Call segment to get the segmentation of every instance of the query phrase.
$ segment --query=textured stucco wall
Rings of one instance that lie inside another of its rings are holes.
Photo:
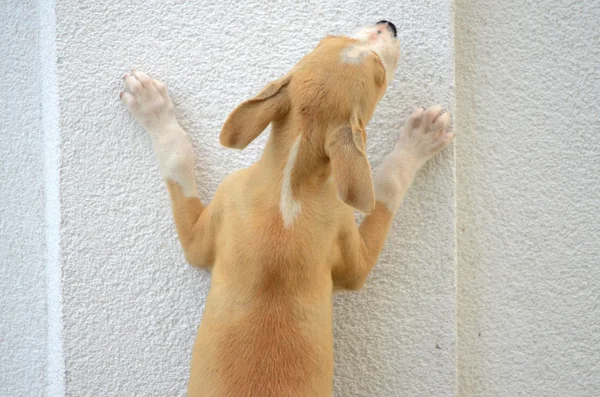
[[[0,396],[38,396],[44,393],[46,374],[46,306],[43,171],[43,140],[41,131],[39,19],[35,1],[10,0],[0,3],[0,182]]]
[[[452,42],[450,0],[433,1],[426,7],[389,1],[377,5],[354,1],[335,3],[285,1],[277,4],[262,1],[236,2],[130,1],[126,2],[62,0],[57,2],[57,67],[60,103],[61,141],[61,236],[65,374],[66,395],[183,395],[186,386],[190,352],[201,315],[210,275],[185,265],[172,222],[167,192],[161,181],[148,139],[117,100],[122,74],[135,65],[168,82],[182,124],[189,130],[197,147],[199,184],[203,198],[209,198],[224,175],[257,159],[267,134],[242,153],[226,150],[218,145],[219,127],[236,104],[257,92],[268,81],[282,75],[326,33],[343,33],[386,16],[399,26],[404,55],[398,76],[368,130],[370,159],[376,164],[391,147],[407,114],[416,106],[440,102],[447,107],[453,107]],[[452,395],[455,388],[454,305],[454,186],[451,148],[421,173],[396,221],[386,250],[363,294],[339,296],[335,302],[336,349],[336,389],[339,396],[397,396],[400,390],[412,396]]]
[[[412,106],[439,102],[452,109],[456,90],[457,155],[456,229],[452,148],[426,167],[407,196],[380,261],[362,293],[335,297],[336,396],[445,396],[458,394],[462,396],[600,396],[600,259],[600,143],[600,68],[600,5],[593,1],[573,2],[550,0],[533,5],[459,0],[454,4],[456,88],[453,81],[451,3],[443,0],[414,4],[342,2],[332,6],[317,2],[268,4],[257,2],[99,1],[5,1],[0,8],[0,88],[2,109],[0,125],[0,396],[184,395],[189,356],[210,276],[185,265],[171,220],[168,198],[146,137],[117,100],[121,75],[135,65],[168,82],[182,123],[190,132],[198,151],[199,186],[204,197],[210,197],[224,175],[257,159],[267,134],[242,153],[219,148],[218,130],[231,108],[286,71],[326,33],[341,33],[386,16],[397,24],[404,52],[398,74],[368,129],[370,157],[374,165],[387,153]],[[458,280],[455,276],[454,238],[458,237]]]
[[[458,135],[457,148],[459,279],[459,396],[492,396],[507,397],[552,396],[587,397],[600,395],[600,137],[600,4],[596,1],[566,1],[550,0],[509,5],[505,2],[458,0],[456,4],[456,34]]]

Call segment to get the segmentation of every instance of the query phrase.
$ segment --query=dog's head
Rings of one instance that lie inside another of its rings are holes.
[[[239,105],[230,115],[223,126],[220,137],[221,144],[227,147],[243,149],[251,142],[272,122],[276,122],[282,131],[290,131],[292,141],[300,134],[317,157],[321,157],[330,164],[340,199],[355,208],[367,213],[371,212],[374,206],[374,198],[370,167],[366,155],[366,136],[365,127],[371,118],[377,104],[383,95],[396,70],[400,52],[395,25],[386,21],[381,21],[374,25],[362,28],[353,37],[339,36],[329,36],[323,39],[315,49],[301,59],[288,74],[269,84],[257,95]]]

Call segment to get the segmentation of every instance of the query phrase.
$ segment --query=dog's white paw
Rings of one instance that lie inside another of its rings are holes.
[[[157,157],[161,173],[165,179],[169,179],[178,183],[187,197],[196,197],[197,193],[194,168],[195,164],[195,154],[187,135],[178,123],[174,114],[174,108],[164,83],[150,78],[147,74],[133,69],[131,74],[123,75],[126,91],[120,91],[119,96],[135,119],[147,130],[151,137],[153,149]]]
[[[162,82],[152,79],[145,73],[134,69],[131,74],[125,74],[123,77],[126,90],[119,93],[120,98],[134,117],[151,135],[155,135],[165,133],[172,127],[177,125],[172,102],[168,94],[166,85]]]
[[[416,110],[411,114],[406,123],[403,131],[396,146],[395,151],[413,161],[417,167],[420,167],[436,154],[450,144],[454,138],[455,134],[447,132],[447,128],[450,120],[450,114],[443,111],[442,106],[436,105],[426,109],[420,108]]]
[[[392,211],[396,211],[400,204],[403,196],[410,185],[418,169],[437,153],[447,146],[454,139],[454,134],[446,131],[451,115],[442,112],[441,106],[434,106],[427,109],[418,109],[413,112],[407,121],[399,139],[394,149],[382,162],[375,176],[374,182],[376,199],[384,204]]]

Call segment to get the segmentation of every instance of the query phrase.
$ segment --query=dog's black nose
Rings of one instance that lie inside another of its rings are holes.
[[[388,29],[392,32],[393,36],[393,37],[397,37],[397,30],[395,26],[392,22],[386,20],[382,20],[378,22],[377,21],[376,25],[383,24],[387,24]]]

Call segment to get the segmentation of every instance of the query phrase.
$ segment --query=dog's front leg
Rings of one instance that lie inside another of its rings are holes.
[[[446,131],[449,120],[449,113],[441,114],[442,108],[434,105],[426,110],[418,109],[410,116],[394,149],[384,160],[377,171],[374,181],[376,204],[374,211],[366,217],[358,229],[354,228],[350,233],[345,233],[346,237],[342,247],[342,259],[340,265],[333,268],[334,287],[346,289],[358,289],[362,287],[370,271],[376,263],[384,244],[395,213],[399,207],[404,196],[419,169],[432,157],[448,145],[455,135]]]
[[[205,207],[198,196],[195,173],[195,153],[186,133],[179,124],[175,116],[172,102],[164,83],[150,78],[147,74],[135,70],[130,74],[125,74],[124,79],[127,92],[121,90],[120,97],[136,120],[143,126],[151,137],[153,149],[157,157],[160,170],[167,184],[171,199],[174,218],[179,238],[188,262],[196,266],[208,266],[214,261],[214,237],[211,232],[211,206]]]

